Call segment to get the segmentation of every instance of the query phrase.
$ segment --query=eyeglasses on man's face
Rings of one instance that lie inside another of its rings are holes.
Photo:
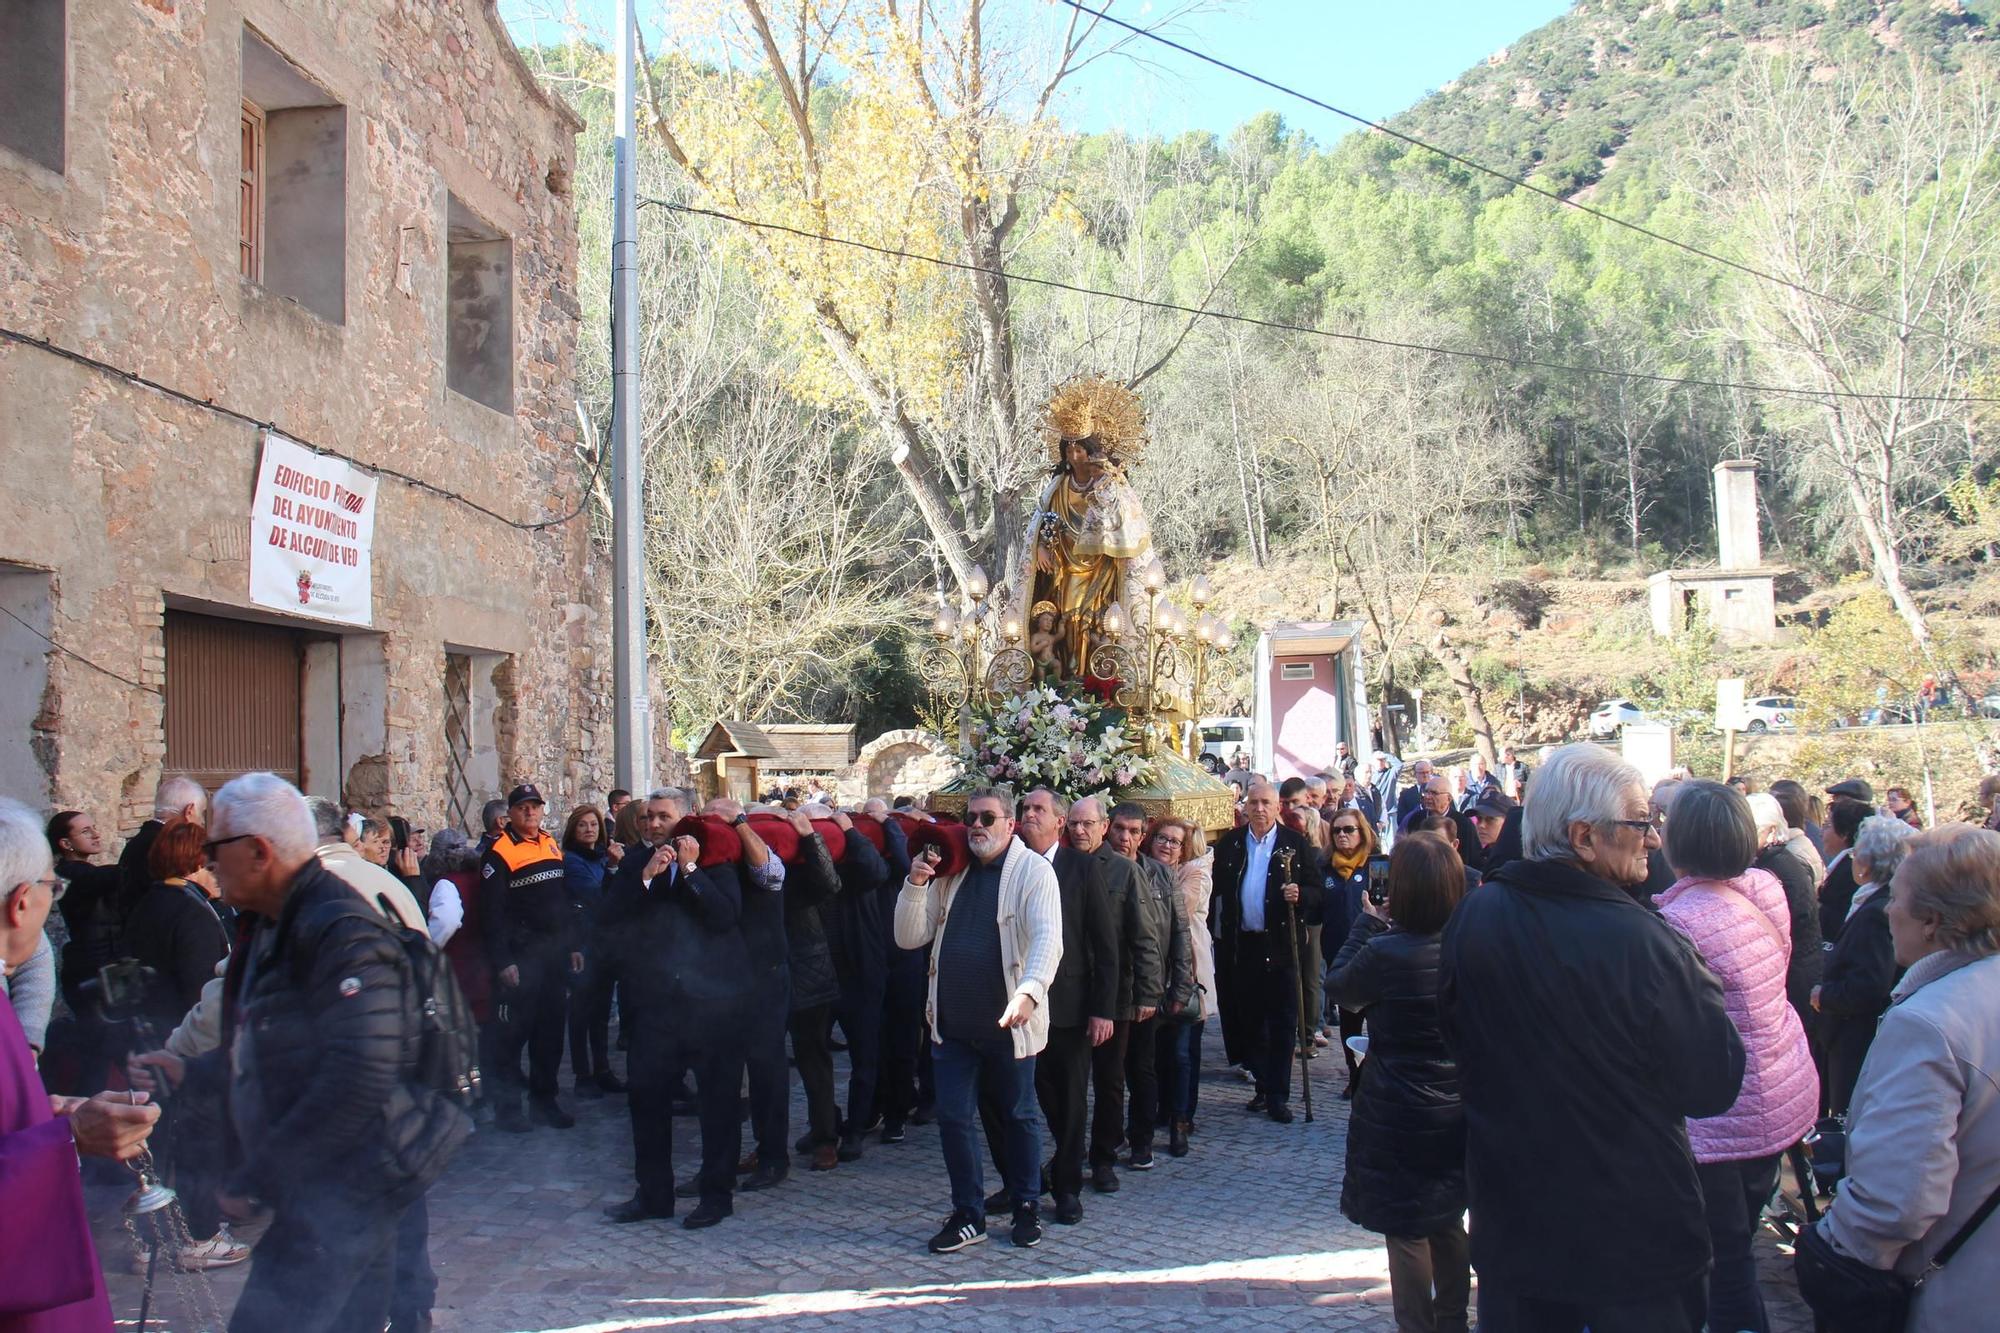
[[[221,847],[256,836],[255,834],[248,833],[224,838],[205,841],[201,848],[204,859],[211,864],[215,862],[217,853]]]
[[[0,904],[30,885],[48,885],[48,902],[53,903],[60,903],[62,896],[70,890],[70,882],[57,875],[45,875],[40,879],[26,879],[4,893],[0,893]]]
[[[1002,812],[990,810],[979,811],[969,811],[966,816],[966,822],[970,825],[980,827],[992,827],[1007,817]]]
[[[1666,816],[1662,813],[1655,812],[1642,819],[1621,819],[1609,821],[1612,825],[1636,830],[1642,833],[1651,832],[1657,833],[1663,830]]]

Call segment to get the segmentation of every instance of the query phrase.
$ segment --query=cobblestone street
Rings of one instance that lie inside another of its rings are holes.
[[[1393,1328],[1381,1240],[1345,1222],[1337,1206],[1346,1114],[1337,1059],[1314,1061],[1316,1123],[1284,1127],[1242,1111],[1250,1090],[1232,1073],[1212,1063],[1206,1072],[1192,1154],[1176,1161],[1161,1151],[1152,1172],[1120,1170],[1123,1189],[1111,1196],[1085,1192],[1085,1221],[1075,1228],[1049,1224],[1041,1247],[1018,1251],[1007,1240],[1004,1219],[989,1242],[954,1255],[932,1257],[923,1246],[949,1208],[936,1127],[912,1126],[902,1144],[883,1146],[870,1137],[864,1159],[819,1176],[795,1159],[791,1179],[773,1192],[737,1196],[735,1216],[714,1229],[688,1233],[675,1222],[608,1225],[599,1210],[631,1193],[629,1136],[624,1097],[576,1102],[578,1128],[516,1136],[482,1130],[431,1196],[433,1261],[441,1281],[435,1321],[443,1333],[596,1333],[724,1325],[850,1330],[931,1326],[942,1313],[964,1328]],[[122,1327],[136,1319],[142,1282],[126,1272],[129,1245],[113,1223],[122,1191],[105,1185],[91,1195]],[[1762,1245],[1774,1333],[1809,1333],[1810,1326],[1768,1233]],[[677,1120],[676,1167],[688,1175],[695,1158],[695,1121]],[[151,1327],[190,1328],[168,1282]],[[230,1309],[249,1266],[214,1275],[221,1307]],[[803,1098],[797,1098],[792,1123],[803,1124]]]

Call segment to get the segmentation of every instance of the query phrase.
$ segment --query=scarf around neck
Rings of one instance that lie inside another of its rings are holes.
[[[1365,835],[1358,850],[1351,854],[1345,854],[1336,850],[1330,855],[1330,862],[1336,876],[1342,881],[1351,876],[1365,864],[1370,854]]]

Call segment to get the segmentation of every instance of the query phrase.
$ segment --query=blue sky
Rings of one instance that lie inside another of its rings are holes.
[[[1374,120],[1393,115],[1518,37],[1567,11],[1567,0],[1359,0],[1242,0],[1228,10],[1189,18],[1171,36],[1179,42]],[[1154,46],[1155,70],[1104,62],[1086,72],[1067,106],[1065,119],[1083,130],[1098,130],[1114,126],[1169,135],[1192,127],[1224,132],[1261,111],[1277,109],[1290,124],[1327,143],[1352,127],[1351,123],[1183,55]]]
[[[1185,19],[1172,34],[1175,40],[1373,119],[1389,117],[1508,43],[1566,11],[1564,0],[1237,0],[1226,8]],[[1191,128],[1224,132],[1267,108],[1281,111],[1288,123],[1327,143],[1351,128],[1348,122],[1186,57],[1153,45],[1151,70],[1124,60],[1099,61],[1078,78],[1060,112],[1064,122],[1088,132],[1112,128],[1170,136]],[[501,0],[501,8],[521,42],[533,42],[538,26],[532,15],[571,5],[600,34],[609,32],[613,0]],[[643,22],[657,19],[661,9],[656,0],[638,0]],[[1014,4],[1042,8],[1049,0],[1009,0]],[[539,24],[544,40],[558,36],[557,27]],[[1119,6],[1130,16],[1144,13],[1141,7]]]

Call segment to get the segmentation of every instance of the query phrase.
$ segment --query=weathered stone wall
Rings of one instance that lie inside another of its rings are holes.
[[[520,63],[487,0],[122,0],[69,5],[67,159],[60,174],[0,148],[0,323],[240,412],[367,465],[387,465],[527,523],[564,514],[578,505],[572,389],[577,326],[574,113],[547,98]],[[145,815],[164,755],[162,618],[168,607],[251,614],[248,599],[248,516],[260,446],[256,429],[36,349],[0,340],[0,560],[51,572],[56,641],[142,686],[136,690],[66,654],[52,654],[42,717],[54,801],[96,810],[101,825],[129,830]],[[511,655],[500,781],[534,778],[557,808],[609,786],[608,568],[592,553],[583,519],[537,533],[515,529],[442,496],[384,478],[374,537],[374,626],[386,666],[376,754],[341,753],[371,804],[440,827],[445,769],[442,684],[447,647]],[[238,179],[242,33],[247,23],[346,107],[344,315],[335,323],[238,275]],[[513,241],[514,412],[509,416],[446,389],[446,200],[454,195]]]
[[[838,775],[835,794],[843,801],[858,802],[869,797],[924,796],[959,777],[965,769],[950,748],[936,737],[918,728],[885,732],[861,748],[854,763]]]

